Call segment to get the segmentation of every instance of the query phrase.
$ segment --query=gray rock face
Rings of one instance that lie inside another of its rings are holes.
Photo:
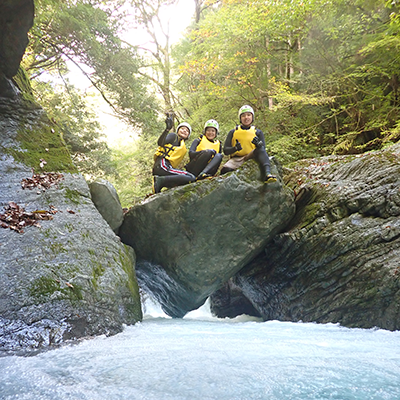
[[[0,7],[0,70],[4,73],[6,77],[11,78],[16,74],[28,43],[28,39],[27,34],[33,24],[34,14],[34,4],[33,0],[3,0]]]
[[[10,80],[17,72],[28,42],[27,34],[33,24],[34,12],[34,5],[33,0],[3,0],[0,5],[0,96],[11,97],[15,94]]]
[[[0,288],[0,350],[17,352],[39,349],[73,339],[100,334],[111,334],[121,331],[124,324],[133,324],[141,319],[141,308],[134,266],[134,255],[132,249],[122,244],[98,212],[91,200],[88,186],[82,176],[77,173],[54,125],[50,123],[41,109],[24,109],[24,102],[2,99],[0,103],[0,214],[4,214],[11,201],[36,217],[38,226],[26,226],[7,220],[0,229],[0,275],[2,284]],[[33,180],[47,179],[46,171],[60,171],[62,176],[60,181],[47,187],[38,185],[22,189],[22,183],[33,178],[32,167],[39,172]],[[7,225],[21,227],[23,232],[11,229]]]
[[[295,321],[338,322],[345,326],[368,328],[375,326],[397,331],[400,327],[400,144],[384,150],[359,156],[333,157],[305,161],[285,177],[288,183],[296,192],[297,213],[286,232],[276,235],[266,248],[264,254],[260,255],[234,277],[233,281],[265,320],[273,319]],[[225,312],[226,304],[218,309],[218,303],[215,308],[216,314]],[[226,292],[219,295],[226,297]]]
[[[123,221],[123,212],[118,195],[114,187],[111,183],[103,179],[99,179],[89,184],[90,191],[92,200],[98,210],[114,232],[117,233],[119,228]]]
[[[172,189],[154,196],[133,208],[126,214],[119,233],[122,241],[134,248],[138,258],[137,270],[139,283],[152,292],[158,299],[167,313],[174,317],[182,317],[187,312],[199,307],[205,299],[258,254],[269,240],[277,234],[291,219],[295,211],[293,193],[279,182],[271,184],[262,184],[258,179],[258,169],[255,161],[250,161],[237,171],[223,176]]]

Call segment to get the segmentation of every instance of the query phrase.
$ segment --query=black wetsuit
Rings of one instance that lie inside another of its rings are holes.
[[[260,140],[262,144],[258,147],[253,150],[253,157],[256,161],[259,166],[262,180],[264,180],[266,175],[270,174],[270,162],[269,157],[265,149],[265,140],[264,133],[260,129],[256,129],[255,134]],[[223,150],[225,155],[231,155],[237,152],[236,146],[232,146],[233,135],[237,128],[237,127],[231,130],[228,134],[225,141]],[[221,174],[229,172],[233,170],[232,168],[228,168],[222,167]],[[243,130],[249,130],[252,126],[246,127],[242,125],[239,127]]]
[[[223,157],[222,152],[222,145],[220,142],[218,152],[212,148],[197,151],[197,147],[198,147],[203,138],[203,134],[201,137],[194,140],[189,150],[189,155],[190,161],[185,167],[187,170],[196,176],[199,176],[200,174],[215,175],[219,167]],[[213,143],[206,138],[211,144]]]
[[[155,160],[152,171],[153,175],[164,176],[162,186],[165,187],[173,187],[186,184],[195,181],[195,176],[190,173],[173,167],[169,158],[173,157],[174,150],[181,147],[182,139],[175,133],[168,133],[167,128],[161,135],[158,140],[159,149],[158,147],[155,157]]]

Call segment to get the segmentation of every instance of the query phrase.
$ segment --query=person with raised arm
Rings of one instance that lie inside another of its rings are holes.
[[[166,124],[166,128],[160,136],[158,140],[158,147],[154,155],[154,163],[152,171],[153,177],[153,193],[159,193],[163,187],[169,188],[187,184],[195,181],[196,177],[191,173],[177,168],[182,161],[187,151],[185,141],[189,139],[192,129],[188,123],[183,122],[178,125],[176,133],[170,131],[173,126],[173,116],[167,113]]]

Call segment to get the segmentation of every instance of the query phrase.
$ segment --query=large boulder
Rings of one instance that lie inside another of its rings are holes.
[[[138,258],[137,272],[140,285],[157,297],[165,312],[174,317],[182,317],[189,311],[197,308],[204,303],[205,299],[258,254],[272,238],[284,228],[293,216],[295,209],[293,192],[284,186],[281,181],[270,184],[264,184],[259,181],[259,171],[255,162],[251,160],[243,165],[238,171],[211,179],[168,190],[152,197],[134,207],[126,214],[119,233],[123,242],[133,247]]]
[[[138,287],[135,275],[133,250],[122,244],[91,201],[88,185],[72,164],[70,156],[55,125],[49,121],[42,109],[27,105],[25,101],[0,98],[0,275],[2,283],[0,289],[0,350],[19,351],[38,349],[73,339],[100,334],[113,334],[121,331],[124,324],[133,324],[142,318]]]
[[[104,179],[97,179],[89,184],[90,193],[93,202],[100,213],[110,226],[112,230],[116,233],[118,233],[118,230],[121,225],[123,221],[123,212],[122,208],[117,191],[111,183]]]
[[[3,0],[0,5],[0,275],[2,284],[0,288],[0,351],[25,352],[60,344],[66,341],[94,335],[116,333],[122,330],[124,324],[132,324],[142,319],[138,287],[135,275],[133,251],[121,243],[92,203],[88,186],[82,176],[78,174],[56,125],[51,123],[39,105],[34,102],[29,82],[19,65],[28,42],[27,33],[32,25],[34,13],[33,0]]]
[[[273,319],[295,321],[333,322],[352,327],[370,328],[375,326],[392,330],[400,330],[400,143],[384,150],[356,156],[334,156],[299,162],[293,170],[287,171],[286,182],[295,191],[297,210],[295,217],[285,231],[275,236],[264,251],[235,276],[232,281],[234,288],[241,288],[242,294],[265,320]],[[213,294],[213,310],[216,315],[223,316],[227,314],[234,315],[225,287],[224,291]]]

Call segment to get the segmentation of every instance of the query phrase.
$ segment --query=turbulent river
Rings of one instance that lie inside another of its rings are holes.
[[[362,399],[369,400],[400,399],[400,333],[376,329],[348,329],[335,324],[296,323],[274,321],[264,322],[244,316],[232,320],[212,318],[206,305],[181,319],[171,319],[164,315],[155,304],[147,302],[144,322],[126,328],[122,333],[112,337],[100,337],[29,357],[11,356],[0,358],[0,399],[44,399],[109,400],[126,399],[163,400],[168,399],[179,400],[206,399],[225,400],[266,399],[270,400],[335,399],[341,400]]]

